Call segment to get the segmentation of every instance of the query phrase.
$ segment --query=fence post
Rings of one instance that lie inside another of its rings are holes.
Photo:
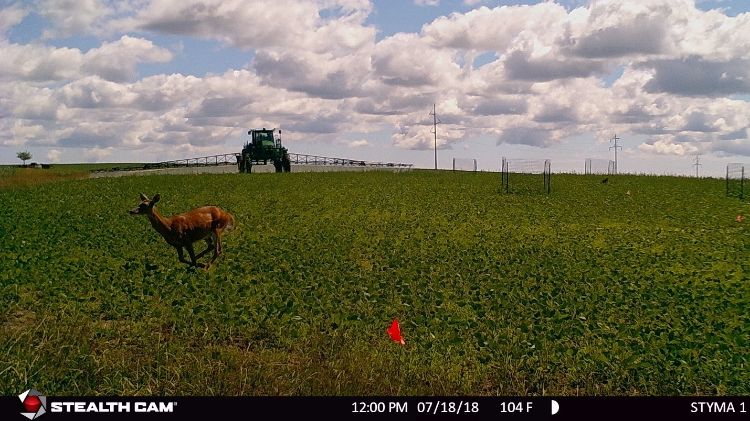
[[[501,166],[501,179],[502,187],[506,194],[507,192],[508,194],[509,186],[509,182],[508,178],[509,178],[507,162],[505,157],[502,157]]]
[[[726,176],[725,180],[726,192],[726,196],[729,196],[729,164],[727,164],[726,169]]]

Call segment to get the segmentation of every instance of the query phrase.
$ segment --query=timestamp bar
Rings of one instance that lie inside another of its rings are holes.
[[[150,398],[127,396],[46,396],[46,409],[55,420],[103,419],[107,421],[149,419],[167,420],[192,418],[203,419],[243,419],[252,416],[279,419],[318,419],[335,420],[378,419],[401,420],[417,419],[484,420],[562,420],[613,419],[644,420],[649,419],[724,420],[743,419],[750,420],[750,396],[720,397],[487,397],[462,396],[450,397],[433,396],[411,397],[390,396],[356,397],[174,397]],[[155,400],[169,402],[169,411],[161,411],[157,414],[135,412],[118,412],[112,410],[112,402],[122,403],[118,407],[137,407],[138,403]],[[0,396],[0,419],[10,419],[28,411],[17,396]],[[84,412],[78,411],[78,407],[85,408]]]

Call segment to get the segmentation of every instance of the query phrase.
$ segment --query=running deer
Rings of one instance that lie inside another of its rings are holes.
[[[215,206],[208,206],[197,208],[187,212],[169,217],[164,217],[156,210],[155,205],[160,199],[160,195],[156,194],[152,199],[141,193],[140,197],[141,203],[129,213],[133,215],[145,215],[149,220],[152,226],[168,243],[176,248],[180,262],[195,266],[208,268],[222,252],[221,241],[221,234],[225,231],[231,231],[234,227],[234,217],[229,213]],[[204,239],[207,245],[206,249],[196,255],[193,248],[193,243]],[[214,252],[213,257],[207,265],[200,263],[196,261],[212,249]],[[191,261],[184,260],[183,248],[187,250]]]

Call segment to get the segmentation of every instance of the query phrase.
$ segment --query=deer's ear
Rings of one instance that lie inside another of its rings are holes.
[[[156,194],[155,196],[154,194],[152,201],[151,199],[152,204],[153,204],[157,203],[160,199],[160,194]]]
[[[145,194],[141,193],[140,192],[140,197],[141,201],[148,201],[149,199]]]

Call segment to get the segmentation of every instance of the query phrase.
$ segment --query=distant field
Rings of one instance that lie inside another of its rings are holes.
[[[98,164],[52,164],[52,167],[48,169],[26,168],[21,168],[16,165],[0,165],[0,189],[31,186],[58,181],[88,178],[90,171],[100,169],[109,169],[115,167],[123,167],[135,164],[124,164],[120,163],[114,164],[100,163]]]
[[[478,394],[483,395],[750,395],[750,229],[734,217],[750,212],[749,204],[725,197],[722,180],[635,176],[610,177],[608,186],[597,176],[554,175],[551,196],[529,190],[519,194],[500,194],[500,174],[416,171],[407,173],[315,173],[131,177],[76,180],[0,189],[0,393],[11,396],[32,386],[50,395],[312,395]],[[162,195],[159,209],[166,215],[211,203],[234,213],[239,228],[225,237],[224,254],[209,272],[187,268],[144,219],[127,215],[141,193]],[[400,319],[406,346],[394,345],[384,332],[394,318]]]

